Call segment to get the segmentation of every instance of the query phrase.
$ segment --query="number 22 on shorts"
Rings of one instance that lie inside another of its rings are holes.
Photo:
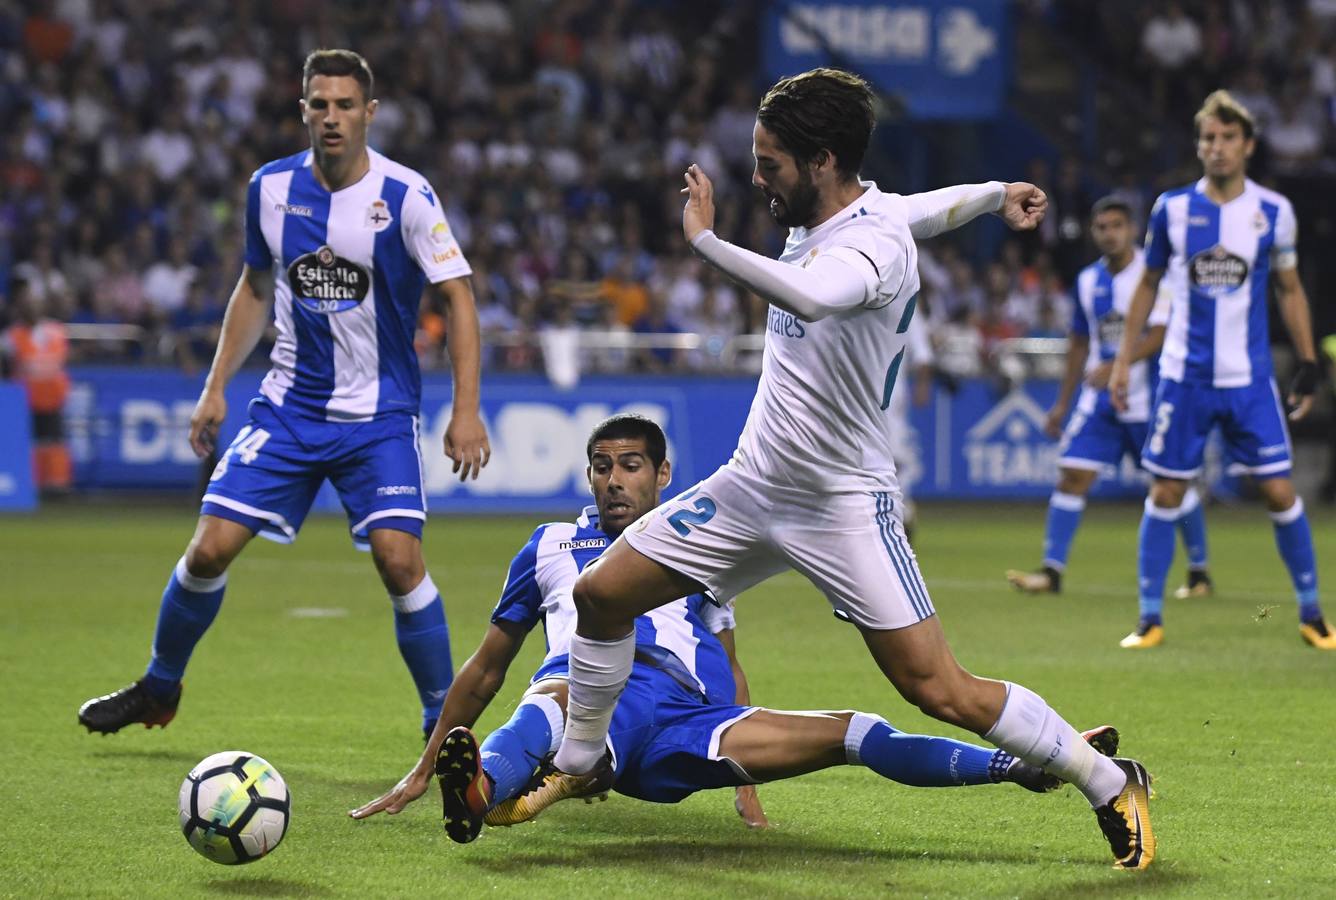
[[[686,537],[690,535],[692,525],[702,525],[711,520],[718,511],[715,502],[709,498],[703,496],[696,498],[692,504],[693,509],[681,509],[671,514],[667,517],[670,524],[681,537]]]

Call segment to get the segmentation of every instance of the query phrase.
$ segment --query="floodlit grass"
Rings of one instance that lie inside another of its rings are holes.
[[[65,506],[28,518],[0,518],[0,668],[4,683],[0,896],[508,897],[1091,896],[1331,896],[1336,848],[1336,654],[1313,651],[1299,640],[1291,593],[1264,514],[1257,508],[1208,511],[1217,598],[1167,604],[1167,644],[1136,654],[1116,647],[1134,623],[1136,508],[1091,506],[1060,597],[1022,598],[1003,583],[1003,569],[1037,562],[1044,513],[1039,506],[924,507],[916,541],[922,566],[956,654],[972,671],[1026,683],[1079,727],[1112,721],[1124,732],[1124,752],[1142,759],[1155,776],[1160,859],[1146,874],[1115,873],[1089,808],[1074,790],[1038,797],[1011,786],[928,790],[899,787],[861,769],[843,768],[760,788],[774,829],[749,833],[733,813],[730,792],[703,793],[672,807],[615,797],[602,805],[565,804],[525,827],[487,831],[471,846],[452,845],[442,834],[435,791],[399,816],[353,822],[345,813],[393,785],[421,750],[415,694],[395,648],[391,612],[368,558],[353,551],[338,519],[313,518],[291,548],[257,541],[234,567],[222,613],[193,660],[179,717],[165,730],[135,728],[111,737],[90,736],[75,724],[78,704],[138,677],[145,665],[161,588],[193,527],[190,511]],[[738,644],[756,702],[780,708],[857,708],[880,713],[901,728],[969,737],[926,719],[898,698],[877,672],[853,629],[836,621],[811,586],[789,574],[754,590],[740,602]],[[195,761],[223,748],[256,751],[280,768],[294,796],[293,822],[283,846],[254,865],[229,870],[191,852],[176,826],[177,786]],[[530,519],[437,519],[427,530],[428,565],[445,594],[457,664],[467,657],[484,630],[508,561],[532,530]],[[480,729],[488,732],[507,718],[542,651],[542,635],[533,636]],[[1319,512],[1313,525],[1323,581],[1336,584],[1336,519]]]

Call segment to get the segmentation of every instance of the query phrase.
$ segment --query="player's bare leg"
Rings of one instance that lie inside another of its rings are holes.
[[[1071,540],[1079,523],[1087,498],[1098,474],[1095,470],[1062,466],[1059,471],[1059,478],[1050,501],[1045,540],[1045,557],[1038,571],[1008,570],[1005,577],[1017,589],[1025,593],[1060,593],[1062,576]]]
[[[1295,492],[1292,480],[1286,476],[1259,480],[1258,486],[1273,523],[1278,550],[1290,574],[1299,607],[1300,631],[1303,641],[1318,649],[1336,650],[1336,633],[1327,623],[1319,606],[1316,567],[1311,533],[1302,501]]]
[[[1155,858],[1155,840],[1148,813],[1149,777],[1138,762],[1101,756],[1039,696],[1020,685],[976,677],[959,666],[946,641],[936,615],[896,630],[859,629],[879,667],[905,699],[930,716],[972,731],[1009,753],[1075,786],[1091,803],[1120,868],[1145,868]]]
[[[605,753],[604,742],[615,705],[630,675],[634,654],[634,618],[685,595],[702,590],[703,586],[634,550],[624,539],[619,538],[596,563],[586,567],[574,586],[573,597],[578,613],[576,633],[572,637],[570,652],[570,691],[564,738],[553,764],[561,771],[571,774],[587,774],[597,766]]]
[[[185,552],[186,567],[192,575],[202,578],[216,578],[222,575],[253,537],[254,533],[247,527],[231,520],[209,515],[201,515],[197,523],[197,528]]]
[[[78,721],[91,731],[109,735],[130,724],[166,726],[175,716],[181,696],[180,682],[193,648],[212,622],[221,603],[227,569],[253,536],[251,529],[236,522],[211,515],[202,515],[184,554],[170,578],[162,600],[152,660],[144,677],[121,689],[85,702],[79,710]]]

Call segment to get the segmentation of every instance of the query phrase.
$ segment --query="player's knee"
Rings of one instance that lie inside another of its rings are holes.
[[[1263,495],[1264,501],[1269,511],[1274,513],[1287,511],[1293,507],[1297,497],[1291,480],[1287,478],[1275,478],[1260,482],[1259,489]]]
[[[1158,479],[1153,483],[1150,493],[1152,504],[1162,509],[1175,509],[1181,506],[1187,487],[1187,482],[1174,479]]]
[[[208,536],[200,536],[192,540],[187,549],[185,556],[186,567],[190,574],[199,578],[217,578],[224,573],[235,555],[232,550],[216,539]]]
[[[906,699],[926,715],[955,726],[977,731],[978,712],[969,691],[957,679],[948,677],[932,677],[915,681],[902,691]]]
[[[1062,493],[1076,495],[1085,495],[1090,487],[1091,473],[1079,470],[1064,468],[1060,470],[1057,486],[1057,490]]]
[[[601,566],[582,573],[573,589],[573,598],[581,624],[584,628],[618,624],[619,618],[626,618],[618,614],[618,599],[608,586],[605,580],[599,577]]]
[[[419,585],[425,575],[425,567],[415,547],[396,547],[380,548],[373,554],[378,572],[386,588],[391,594],[406,595]]]

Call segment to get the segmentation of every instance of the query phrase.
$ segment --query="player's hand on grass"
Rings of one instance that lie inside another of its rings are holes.
[[[416,765],[395,787],[375,800],[349,812],[350,817],[357,819],[364,819],[381,812],[394,815],[400,812],[409,804],[423,795],[429,787],[432,771]]]
[[[1012,230],[1022,231],[1035,229],[1046,214],[1048,202],[1045,192],[1033,184],[1022,182],[1013,182],[1006,185],[1003,204],[997,213]]]
[[[458,473],[461,483],[471,477],[476,480],[481,470],[490,461],[490,446],[485,426],[477,413],[456,413],[452,415],[444,437],[444,452],[453,462],[452,473]]]
[[[1312,406],[1320,375],[1320,369],[1316,362],[1311,360],[1301,360],[1294,374],[1287,399],[1288,404],[1291,408],[1288,418],[1292,421],[1299,421],[1307,415]]]
[[[206,388],[202,393],[193,412],[190,423],[189,442],[196,455],[201,458],[206,458],[216,449],[219,430],[226,416],[227,408],[226,399],[221,391],[213,391]]]
[[[1113,361],[1107,361],[1102,363],[1090,372],[1085,380],[1088,385],[1096,390],[1102,390],[1109,385],[1110,378],[1112,373],[1113,365]]]
[[[1120,357],[1116,357],[1113,363],[1108,380],[1108,388],[1112,404],[1115,410],[1121,413],[1128,410],[1128,396],[1129,368],[1127,362]]]
[[[1051,438],[1056,439],[1061,436],[1063,428],[1063,424],[1067,414],[1067,410],[1066,406],[1056,404],[1047,411],[1044,429],[1044,433]]]
[[[703,231],[713,229],[715,214],[712,182],[694,162],[683,175],[686,185],[682,192],[688,195],[683,212],[683,230],[686,240],[690,242]]]
[[[748,828],[757,829],[769,828],[770,824],[761,804],[755,785],[745,785],[736,788],[735,808],[738,813]]]

